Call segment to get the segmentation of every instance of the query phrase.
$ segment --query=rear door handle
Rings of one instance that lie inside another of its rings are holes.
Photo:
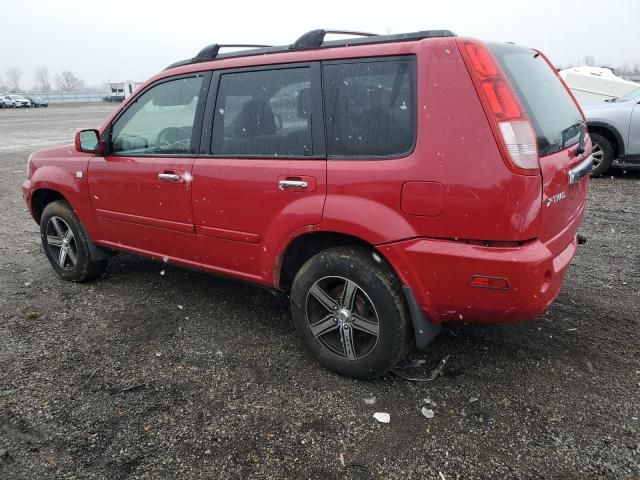
[[[290,180],[284,179],[278,181],[279,187],[282,190],[291,189],[295,188],[296,189],[304,189],[308,188],[308,182],[304,180]]]
[[[177,174],[167,173],[160,173],[159,172],[158,177],[161,181],[175,182],[179,182],[181,181],[181,177]]]

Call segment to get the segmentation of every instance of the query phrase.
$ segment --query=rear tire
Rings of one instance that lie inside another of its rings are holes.
[[[601,176],[610,168],[613,161],[614,151],[613,147],[608,139],[602,135],[597,133],[590,134],[593,145],[593,167],[591,173],[592,178]]]
[[[325,367],[339,374],[359,379],[371,379],[385,374],[404,358],[412,344],[412,330],[400,284],[389,266],[374,261],[371,252],[356,247],[339,247],[326,250],[314,256],[303,265],[294,279],[291,294],[291,310],[296,328],[302,340],[312,355]]]
[[[86,236],[73,210],[66,201],[60,200],[48,204],[43,211],[40,222],[41,238],[45,253],[55,271],[64,279],[75,282],[86,282],[103,274],[109,260],[94,261],[91,256]]]

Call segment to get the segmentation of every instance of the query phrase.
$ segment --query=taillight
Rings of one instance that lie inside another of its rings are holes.
[[[525,111],[522,107],[512,86],[488,49],[479,41],[467,39],[458,39],[457,43],[488,118],[498,144],[502,157],[509,169],[518,174],[531,175],[539,175],[540,167],[536,135]]]

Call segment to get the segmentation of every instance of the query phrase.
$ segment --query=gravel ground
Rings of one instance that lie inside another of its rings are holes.
[[[71,141],[76,128],[100,125],[113,105],[78,105],[35,110],[0,110],[0,211],[5,212],[0,230],[0,479],[71,478],[303,478],[334,479],[575,478],[640,479],[640,261],[637,251],[640,244],[640,173],[620,172],[592,182],[583,232],[590,238],[573,262],[560,297],[545,317],[523,325],[449,326],[427,351],[412,353],[406,375],[426,377],[445,355],[450,355],[442,376],[429,383],[412,383],[393,375],[367,383],[340,377],[319,367],[305,354],[295,334],[286,303],[262,289],[125,255],[114,257],[104,278],[84,286],[65,282],[55,275],[41,250],[37,225],[29,218],[19,192],[29,152],[41,146]],[[390,424],[377,423],[374,412],[389,412]],[[431,420],[420,414],[423,405],[435,411]],[[374,406],[364,402],[376,396]]]

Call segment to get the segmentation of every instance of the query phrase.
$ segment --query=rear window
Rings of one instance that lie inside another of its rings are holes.
[[[212,152],[217,155],[259,157],[300,157],[312,155],[312,138],[311,75],[309,67],[297,67],[272,70],[227,73],[222,75],[218,92],[214,119]]]
[[[327,153],[329,157],[347,157],[380,158],[400,156],[409,153],[413,147],[415,135],[415,113],[416,109],[415,88],[415,61],[412,56],[405,59],[376,59],[372,61],[356,61],[323,64],[323,80],[325,115],[325,124],[327,139]]]
[[[581,125],[583,119],[577,106],[567,91],[543,57],[538,54],[533,50],[508,44],[487,44],[489,48],[514,87],[522,104],[526,110],[535,130],[541,157],[548,155],[568,147],[578,142]]]

